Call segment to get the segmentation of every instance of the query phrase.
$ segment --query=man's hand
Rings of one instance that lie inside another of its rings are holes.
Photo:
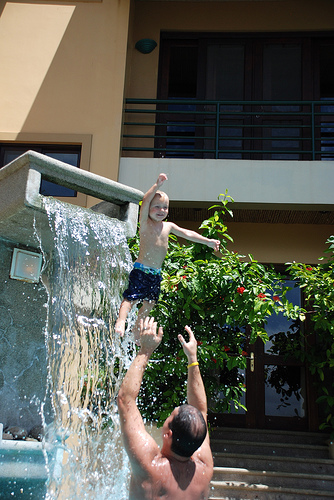
[[[157,182],[157,186],[160,187],[167,179],[168,181],[167,175],[163,173],[161,173],[158,178]]]
[[[146,317],[145,320],[141,319],[140,322],[140,343],[141,347],[139,353],[151,355],[156,348],[158,347],[161,342],[163,335],[163,328],[159,327],[157,335],[157,323],[155,322],[153,317]]]
[[[185,326],[185,330],[189,335],[189,341],[187,342],[186,343],[184,337],[180,334],[179,333],[178,338],[188,359],[189,364],[197,361],[197,342],[195,337],[194,334],[189,326]]]

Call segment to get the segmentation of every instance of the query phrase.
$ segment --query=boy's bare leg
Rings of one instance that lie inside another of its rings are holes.
[[[137,319],[135,324],[133,328],[134,339],[137,345],[140,345],[140,320],[142,319],[144,320],[149,314],[155,305],[157,303],[154,301],[150,301],[144,300],[140,309],[139,308]]]
[[[115,333],[119,333],[122,338],[124,336],[126,320],[134,304],[134,302],[130,302],[129,300],[125,299],[124,299],[121,304],[118,318],[115,324]]]

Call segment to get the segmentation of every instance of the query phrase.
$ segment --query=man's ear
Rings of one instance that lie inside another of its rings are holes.
[[[169,429],[168,430],[165,434],[164,432],[164,437],[169,438],[167,439],[172,439],[172,431],[173,430]]]

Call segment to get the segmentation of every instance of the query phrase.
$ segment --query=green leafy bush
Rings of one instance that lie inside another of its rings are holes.
[[[292,278],[298,281],[300,287],[303,291],[307,310],[306,315],[308,323],[305,333],[305,338],[308,348],[304,350],[295,349],[294,355],[306,362],[312,374],[316,375],[319,394],[318,402],[324,419],[319,429],[330,430],[332,439],[334,436],[334,235],[327,240],[328,247],[326,251],[328,258],[319,259],[320,263],[314,266],[298,263],[290,263],[288,270]]]
[[[181,245],[175,238],[171,237],[168,253],[164,262],[160,300],[152,312],[160,326],[164,326],[164,336],[162,344],[154,354],[147,369],[138,402],[142,415],[148,419],[163,422],[175,406],[182,404],[186,399],[186,360],[177,338],[178,333],[183,333],[184,326],[188,324],[193,330],[198,342],[198,356],[211,412],[231,411],[232,406],[237,410],[242,406],[240,400],[245,390],[244,380],[239,370],[246,367],[247,357],[247,332],[252,344],[259,337],[265,342],[268,338],[265,329],[266,318],[275,313],[282,312],[292,318],[298,318],[301,310],[288,302],[285,295],[288,288],[284,286],[284,279],[270,266],[265,266],[256,261],[250,254],[246,257],[227,250],[226,244],[231,238],[228,234],[224,219],[226,212],[233,214],[227,207],[228,202],[234,202],[226,193],[219,196],[220,204],[210,208],[215,212],[199,226],[204,236],[221,240],[222,257],[215,256],[210,248],[199,244]],[[138,236],[129,243],[135,259],[138,251]]]

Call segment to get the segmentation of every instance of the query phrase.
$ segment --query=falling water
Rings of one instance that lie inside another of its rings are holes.
[[[58,445],[58,463],[52,467],[46,499],[102,499],[122,500],[127,498],[128,462],[120,438],[119,423],[115,401],[121,380],[134,355],[134,345],[128,333],[123,339],[115,336],[113,328],[121,299],[121,293],[125,287],[132,262],[121,223],[104,215],[46,198],[45,207],[54,241],[54,250],[51,255],[45,255],[46,262],[43,279],[48,292],[48,317],[46,331],[49,375],[48,392],[52,405],[52,424],[48,425],[48,435],[46,440]]]

